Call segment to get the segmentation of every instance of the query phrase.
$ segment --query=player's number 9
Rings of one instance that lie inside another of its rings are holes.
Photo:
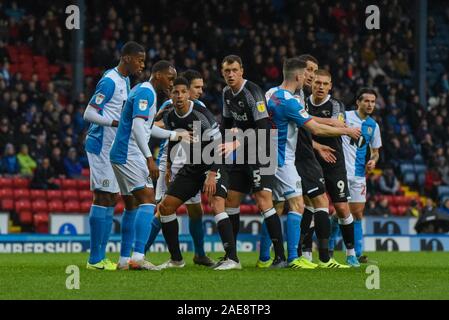
[[[345,188],[345,184],[343,180],[339,180],[337,183],[337,186],[340,191],[340,193],[343,193]]]

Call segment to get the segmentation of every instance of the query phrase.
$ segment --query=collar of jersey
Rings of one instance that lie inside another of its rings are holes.
[[[354,110],[354,112],[356,115],[362,122],[368,120],[368,119],[370,116],[369,115],[364,119],[361,118],[357,111],[358,110]]]
[[[125,80],[128,79],[121,74],[119,73],[121,72],[119,72],[117,67],[116,66],[113,70],[123,79]]]
[[[331,97],[331,95],[328,95],[324,101],[322,103],[318,104],[318,105],[313,102],[313,96],[310,96],[310,101],[313,106],[317,107],[322,105],[329,101]]]
[[[238,92],[234,94],[233,90],[231,89],[233,88],[230,88],[231,92],[232,93],[234,97],[238,95],[243,89],[247,81],[245,78],[244,80],[241,87],[238,91]]]
[[[193,101],[189,100],[190,101],[190,105],[189,110],[186,114],[182,116],[177,113],[176,110],[175,108],[174,111],[177,117],[180,118],[185,118],[192,112],[194,103]]]

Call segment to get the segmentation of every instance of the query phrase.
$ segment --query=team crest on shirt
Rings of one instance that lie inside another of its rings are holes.
[[[95,102],[98,106],[99,105],[104,101],[105,97],[106,96],[100,93],[99,93],[96,95]]]
[[[257,105],[257,110],[261,113],[265,112],[266,110],[265,102],[263,101],[259,101],[258,103],[257,101],[256,107]]]
[[[299,112],[299,115],[304,118],[308,118],[309,116],[309,115],[305,109],[301,109]]]
[[[341,113],[339,113],[338,117],[338,121],[339,120],[343,122],[345,121],[344,115]]]
[[[139,108],[142,112],[143,111],[147,108],[148,104],[148,101],[146,100],[139,100]]]
[[[238,101],[238,105],[242,108],[244,108],[244,103],[242,101]]]
[[[110,180],[107,179],[103,180],[102,186],[105,188],[109,187],[110,182],[108,181]]]
[[[373,131],[374,130],[370,127],[368,127],[368,134],[371,135]]]

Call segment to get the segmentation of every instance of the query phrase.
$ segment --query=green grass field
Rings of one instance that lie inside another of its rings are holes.
[[[146,272],[140,271],[110,272],[85,270],[84,265],[88,254],[0,254],[0,299],[167,299],[171,300],[180,299],[186,300],[193,299],[236,299],[264,300],[283,299],[449,299],[449,253],[384,253],[369,253],[370,259],[375,260],[380,272],[380,290],[368,290],[365,285],[368,276],[365,264],[361,269],[338,270],[259,270],[254,267],[257,257],[254,253],[240,254],[244,269],[240,271],[219,272],[196,266],[192,262],[192,255],[187,253],[184,257],[188,263],[185,269]],[[80,290],[66,290],[66,280],[68,276],[65,272],[67,265],[76,265],[80,267]],[[150,260],[158,264],[163,262],[169,257],[166,253],[150,254]],[[343,262],[342,255],[337,255],[338,260]],[[117,255],[111,255],[110,258],[117,259]],[[215,253],[214,258],[220,256]]]

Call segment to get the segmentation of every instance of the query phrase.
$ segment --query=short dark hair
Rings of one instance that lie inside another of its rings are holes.
[[[331,79],[332,79],[332,75],[331,74],[328,70],[324,69],[318,69],[315,71],[315,75],[322,76],[326,76],[330,78]]]
[[[289,79],[291,79],[296,71],[301,69],[305,69],[307,64],[303,61],[297,58],[289,58],[284,61],[283,68],[283,72],[284,78]]]
[[[151,73],[153,74],[157,72],[167,71],[168,69],[173,68],[174,68],[173,64],[166,60],[161,60],[157,62],[152,66]]]
[[[361,101],[363,97],[364,94],[371,94],[375,96],[377,99],[378,95],[377,93],[374,89],[366,87],[362,87],[364,88],[359,89],[356,95],[356,97],[357,101]]]
[[[302,55],[301,55],[297,58],[300,59],[302,62],[303,60],[306,64],[309,60],[310,61],[318,65],[319,65],[319,63],[317,59],[313,56],[309,54],[304,54]]]
[[[239,63],[240,66],[243,67],[243,63],[241,58],[239,56],[235,55],[229,55],[223,58],[221,65],[222,65],[226,63],[231,64],[235,62]]]
[[[121,56],[134,55],[136,55],[140,53],[145,53],[145,51],[144,47],[136,42],[132,41],[128,41],[130,42],[125,43],[121,49]]]
[[[184,78],[189,82],[189,86],[190,86],[193,80],[198,79],[203,79],[203,77],[200,72],[197,71],[192,69],[187,69],[189,70],[184,71],[180,76]]]
[[[184,77],[180,76],[175,79],[173,83],[173,87],[177,86],[178,85],[184,85],[188,88],[189,87],[189,83],[187,79]]]

